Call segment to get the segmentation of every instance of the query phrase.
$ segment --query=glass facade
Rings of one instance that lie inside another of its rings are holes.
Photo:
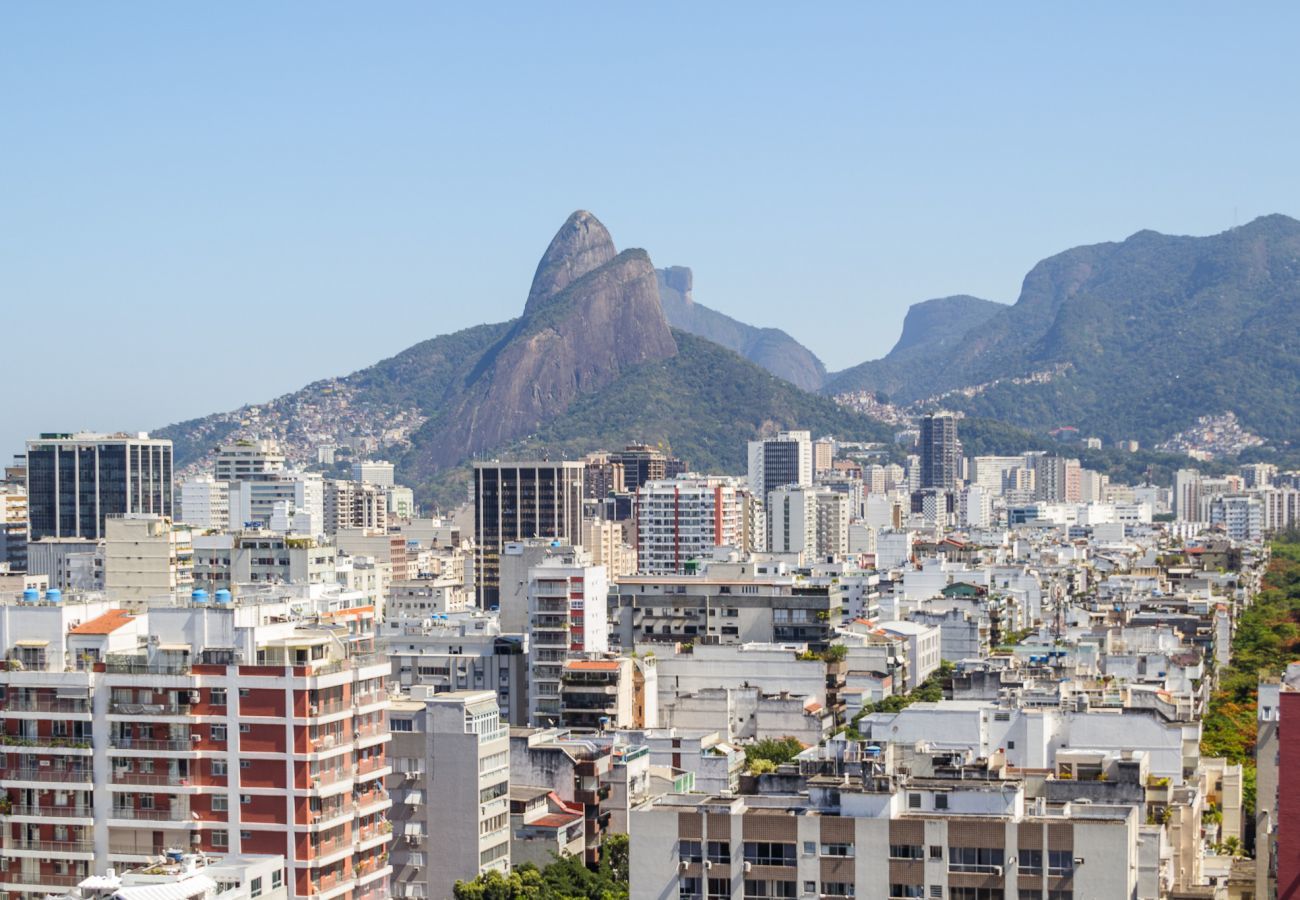
[[[173,512],[172,449],[170,441],[120,438],[44,438],[27,444],[27,481],[30,540],[54,537],[92,539],[103,538],[106,518],[130,513],[150,513],[171,517]]]

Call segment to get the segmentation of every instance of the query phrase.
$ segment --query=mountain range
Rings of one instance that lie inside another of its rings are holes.
[[[1198,416],[1234,411],[1247,429],[1278,442],[1300,441],[1300,221],[1273,214],[1217,235],[1192,238],[1141,231],[1123,241],[1074,248],[1039,262],[1026,276],[1017,302],[1008,307],[968,298],[949,298],[912,308],[908,321],[924,310],[928,337],[901,341],[885,358],[830,376],[826,391],[880,390],[896,402],[940,405],[1038,430],[1068,425],[1107,439],[1160,440],[1193,424]]]
[[[264,404],[181,423],[158,432],[175,442],[178,469],[201,459],[220,442],[239,437],[276,437],[296,461],[309,462],[312,447],[367,438],[375,450],[396,458],[403,483],[415,486],[421,499],[457,500],[458,477],[471,458],[500,455],[571,455],[636,441],[666,446],[703,471],[743,471],[746,441],[762,434],[796,426],[862,440],[885,440],[891,433],[881,425],[778,377],[728,348],[670,326],[660,299],[660,279],[644,249],[617,250],[606,228],[589,212],[577,211],[561,227],[540,259],[521,316],[509,322],[479,326],[419,343],[397,355],[346,377],[322,381]]]
[[[618,250],[605,227],[590,212],[578,211],[563,224],[540,259],[520,318],[432,338],[352,375],[321,381],[274,400],[169,426],[159,433],[174,440],[178,469],[204,458],[221,440],[255,436],[279,438],[295,461],[312,462],[318,445],[362,443],[364,452],[395,458],[401,478],[425,499],[454,500],[468,460],[488,455],[572,455],[634,441],[665,445],[701,471],[743,471],[746,440],[782,428],[799,427],[848,439],[888,441],[893,429],[839,406],[826,395],[869,390],[916,410],[942,406],[1040,434],[1065,424],[1107,439],[1135,438],[1149,443],[1183,429],[1203,415],[1234,411],[1245,426],[1281,445],[1300,437],[1300,222],[1275,214],[1211,237],[1178,237],[1142,231],[1121,242],[1078,247],[1042,261],[1027,274],[1017,303],[1008,306],[969,296],[938,298],[911,307],[898,342],[884,358],[828,375],[817,357],[780,330],[755,328],[694,302],[689,268],[656,269],[644,249]]]

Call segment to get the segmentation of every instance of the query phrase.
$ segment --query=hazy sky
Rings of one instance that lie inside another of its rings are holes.
[[[1297,38],[1300,10],[1295,4],[866,4],[391,3],[10,3],[0,6],[0,340],[7,368],[0,409],[0,454],[40,430],[141,429],[269,398],[320,377],[350,372],[426,337],[520,313],[539,254],[571,209],[591,208],[623,246],[644,246],[657,264],[693,267],[696,300],[752,323],[784,327],[837,369],[887,352],[910,302],[960,292],[1011,302],[1034,261],[1076,244],[1120,239],[1140,229],[1211,234],[1269,211],[1300,215]]]

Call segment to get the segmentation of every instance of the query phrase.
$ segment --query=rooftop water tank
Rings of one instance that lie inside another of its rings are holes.
[[[191,598],[194,603],[199,604],[207,604],[209,597],[207,590],[197,589],[192,591]]]
[[[230,591],[226,589],[220,589],[215,592],[215,601],[219,604],[230,604],[232,601],[232,595]]]
[[[34,603],[38,602],[41,593],[37,590],[32,588],[27,588],[22,593],[22,603]]]
[[[62,595],[61,591],[58,589],[50,589],[45,593],[46,600],[52,604],[56,604],[61,603]]]

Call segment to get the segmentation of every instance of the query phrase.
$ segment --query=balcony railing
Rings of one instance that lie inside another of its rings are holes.
[[[191,781],[188,776],[183,776],[178,773],[148,773],[121,771],[114,771],[112,781],[117,784],[160,786],[187,786]]]
[[[132,807],[114,806],[110,814],[110,819],[125,819],[147,821],[190,821],[190,810],[186,807],[174,807],[166,809],[144,809]]]
[[[155,704],[121,701],[112,701],[110,705],[110,712],[116,714],[139,715],[190,715],[190,704],[170,703]]]
[[[74,887],[87,877],[87,874],[64,875],[31,873],[12,868],[6,872],[0,872],[0,883],[5,883],[35,885],[44,885],[64,887]]]
[[[53,854],[82,853],[94,853],[94,845],[92,841],[55,841],[18,839],[9,839],[4,845],[6,849],[40,851]]]
[[[42,817],[68,817],[93,818],[94,812],[92,807],[88,805],[62,806],[36,806],[20,805],[12,807],[10,815],[15,816]]]
[[[73,768],[35,767],[14,767],[0,770],[0,780],[52,782],[89,782],[93,779],[91,769]]]
[[[87,735],[77,736],[28,736],[13,734],[0,734],[0,746],[19,749],[26,748],[55,749],[69,749],[88,750],[92,748],[91,737]]]
[[[91,712],[88,700],[62,698],[50,699],[46,698],[40,699],[17,697],[11,697],[3,707],[9,712],[46,712],[87,713]]]
[[[190,738],[176,739],[162,739],[119,737],[113,737],[110,742],[111,748],[147,751],[182,751],[191,749],[194,742]]]

